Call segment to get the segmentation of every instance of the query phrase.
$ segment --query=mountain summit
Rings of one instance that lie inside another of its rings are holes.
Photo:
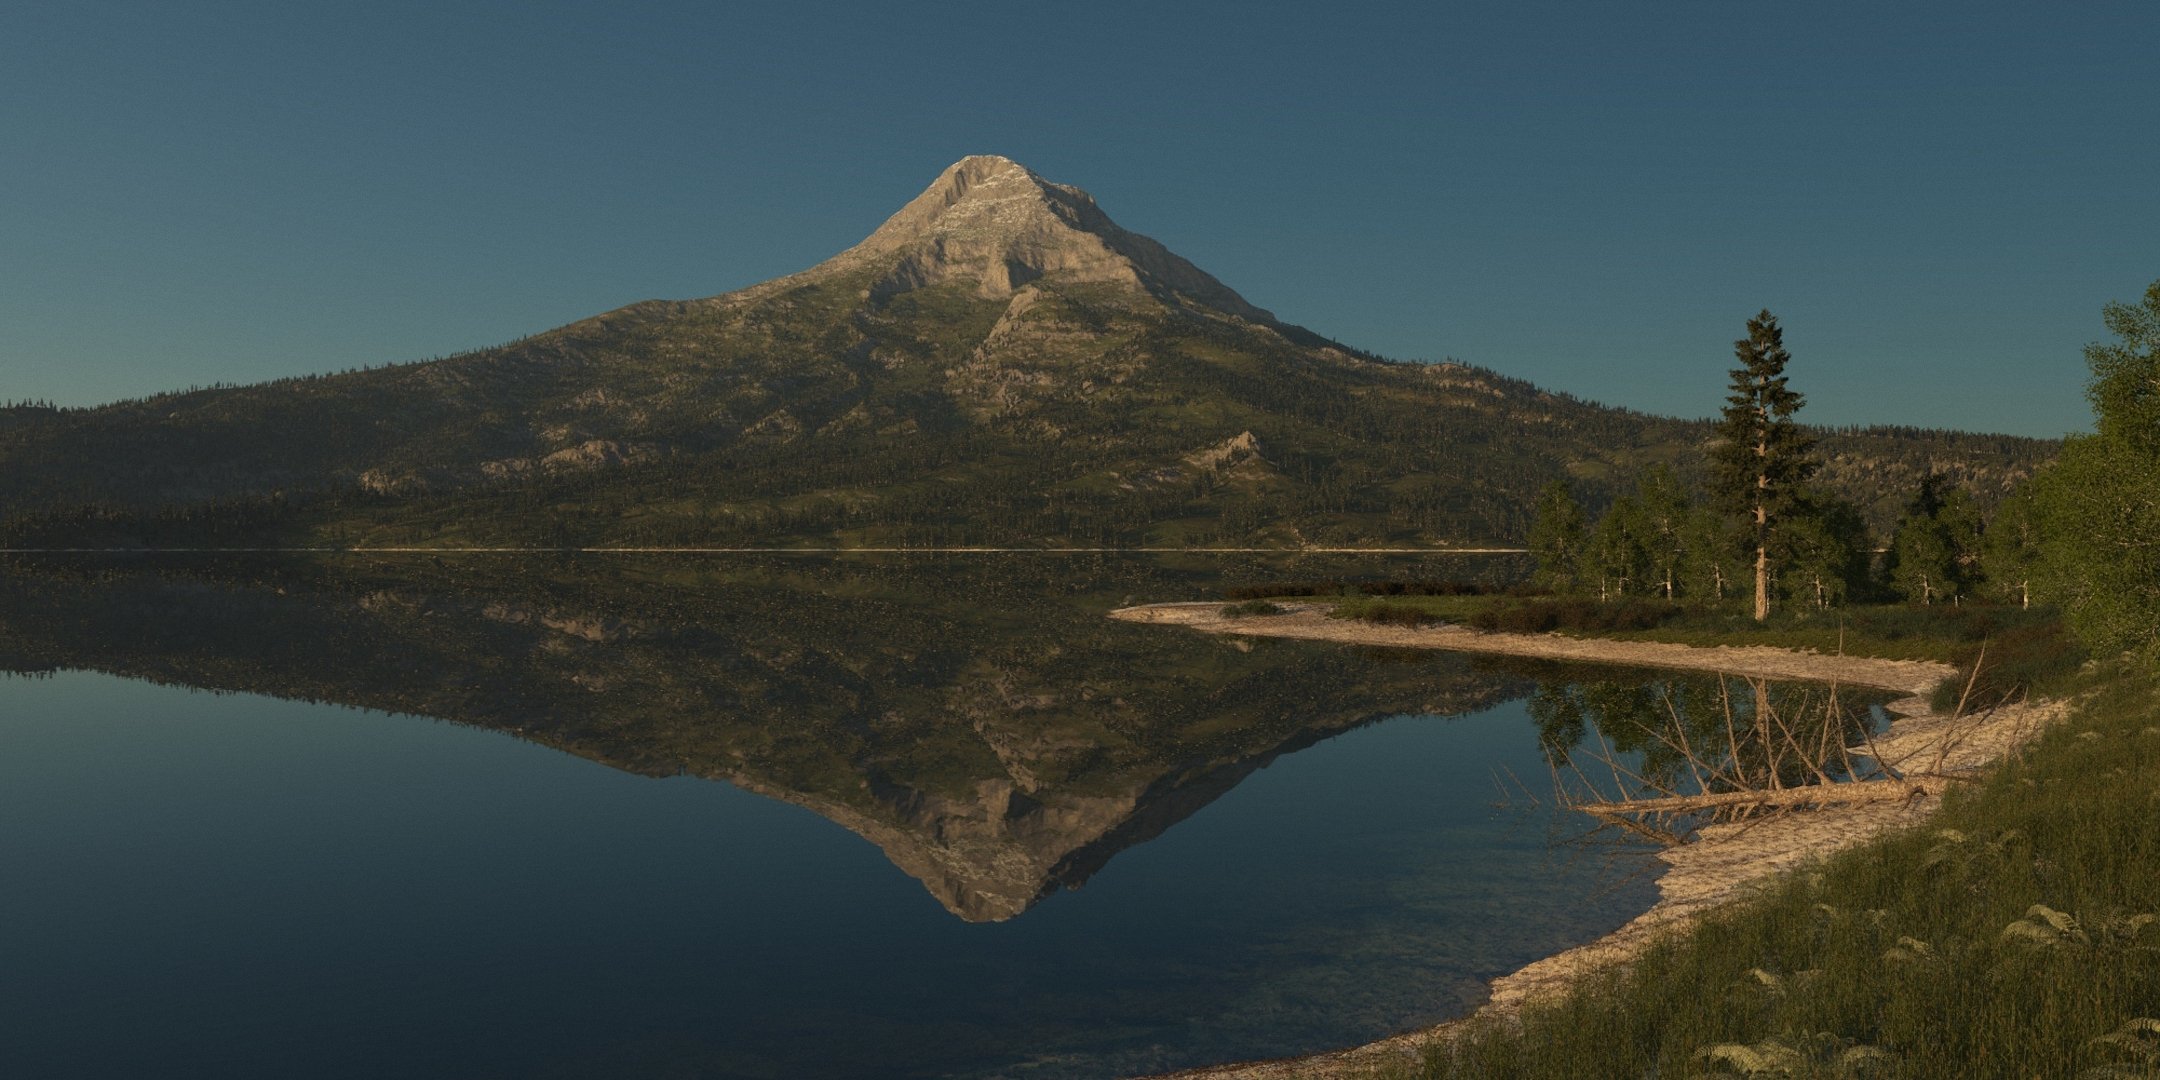
[[[961,159],[861,243],[799,277],[874,267],[881,272],[870,292],[876,300],[918,288],[958,281],[973,284],[984,298],[1008,297],[1031,282],[1048,276],[1070,283],[1116,283],[1141,288],[1165,301],[1193,303],[1261,323],[1274,323],[1273,316],[1156,241],[1115,225],[1088,193],[1076,187],[1048,182],[1019,163],[1000,156],[978,155]]]
[[[1450,545],[1518,542],[1540,486],[1569,475],[1593,505],[1625,486],[1645,461],[1695,462],[1711,431],[1703,424],[1600,408],[1468,365],[1385,362],[1276,319],[1159,243],[1117,226],[1089,195],[998,156],[959,160],[861,243],[803,272],[703,300],[641,302],[497,347],[420,363],[172,394],[85,410],[0,408],[0,545],[751,545]],[[1977,492],[2003,491],[2049,451],[2044,443],[1925,432],[1828,434],[1823,481],[1888,522],[1922,475],[1942,471]],[[1722,368],[1714,348],[1704,350],[1706,381]]]

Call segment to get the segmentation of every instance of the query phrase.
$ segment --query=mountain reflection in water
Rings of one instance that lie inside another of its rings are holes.
[[[304,980],[384,954],[337,955],[335,942],[387,940],[402,954],[468,956],[435,999],[348,988],[331,999],[350,1032],[266,1011],[259,1034],[296,1032],[286,1065],[312,1075],[1103,1076],[1325,1049],[1456,1015],[1476,1003],[1482,980],[1615,926],[1648,903],[1648,887],[1551,843],[1583,828],[1547,807],[1494,809],[1502,767],[1533,782],[1554,742],[1596,734],[1603,702],[1652,700],[1599,684],[1664,685],[1674,677],[1499,664],[1443,653],[1366,650],[1313,642],[1229,640],[1102,618],[1127,600],[1215,596],[1225,584],[1330,576],[1461,577],[1477,566],[1038,558],[992,560],[344,558],[284,564],[153,560],[0,567],[0,672],[105,672],[137,681],[428,716],[508,735],[643,777],[702,777],[810,810],[872,842],[945,909],[899,902],[912,887],[833,829],[800,830],[733,805],[716,837],[701,785],[654,785],[651,799],[506,760],[472,781],[475,807],[557,798],[546,824],[486,812],[442,824],[449,841],[377,838],[337,800],[381,797],[349,776],[323,775],[328,802],[290,811],[310,827],[367,839],[359,850],[324,841],[324,859],[374,858],[411,880],[395,900],[359,892],[286,917],[311,945],[267,955],[244,938],[204,937],[216,982]],[[393,764],[367,781],[424,793],[459,781],[408,773],[437,752],[473,756],[501,739],[436,748],[425,730],[348,718],[336,740],[296,730],[287,747],[381,738]],[[17,830],[29,853],[95,845],[122,880],[145,842],[171,846],[164,864],[211,863],[233,843],[211,829],[194,849],[114,824],[108,832]],[[113,928],[123,911],[36,939],[71,944],[19,972],[61,972],[168,941],[154,920]],[[63,869],[0,891],[0,911],[57,924],[106,902],[96,879]],[[521,863],[513,880],[451,871],[495,846],[529,851],[534,830],[568,830],[635,863],[568,855]],[[138,997],[196,1000],[220,1017],[269,1007],[153,966],[124,983]],[[149,1022],[106,1075],[173,1071],[201,1049]],[[66,1000],[0,978],[0,999],[46,1010],[47,1062],[69,1059]],[[14,730],[21,769],[70,739],[66,728],[7,728],[8,702],[45,700],[0,686],[0,740]],[[235,756],[274,727],[137,733]],[[205,1075],[278,1075],[240,1024]],[[45,789],[42,820],[93,819],[93,782]],[[334,867],[305,865],[282,887],[364,891]],[[275,802],[204,808],[205,819],[288,812]],[[271,725],[308,723],[298,705],[246,710]],[[379,927],[362,923],[416,895],[427,901]],[[1100,874],[1085,896],[1016,915]],[[459,1017],[476,1008],[499,1019],[485,1030]],[[195,926],[221,917],[178,905]],[[84,1026],[115,1019],[86,1005]]]
[[[1,577],[4,657],[12,669],[86,668],[159,681],[412,713],[498,730],[635,773],[713,778],[808,808],[872,841],[955,915],[974,922],[1011,919],[1060,887],[1077,888],[1118,852],[1162,833],[1279,756],[1379,717],[1409,713],[1456,715],[1529,693],[1528,679],[1479,673],[1466,664],[1391,664],[1333,649],[1262,646],[1147,631],[1100,619],[1101,603],[1044,595],[1042,566],[821,562],[442,564],[421,559],[397,565],[324,563],[189,575],[156,564],[119,572],[108,566]],[[1075,583],[1094,592],[1123,583],[1178,587],[1167,574],[1130,566]]]

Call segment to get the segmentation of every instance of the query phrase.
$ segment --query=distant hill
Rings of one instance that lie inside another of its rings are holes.
[[[1536,487],[1569,474],[1594,505],[1650,461],[1695,469],[1708,427],[1580,402],[1477,367],[1384,361],[1278,320],[1157,242],[1119,228],[1084,191],[1046,181],[1004,157],[970,157],[954,165],[862,243],[807,271],[706,300],[642,302],[496,348],[422,363],[175,394],[84,410],[0,409],[0,516],[14,541],[221,542],[246,538],[341,543],[1072,543],[1455,544],[1520,540]],[[1824,480],[1884,524],[1927,472],[1945,471],[1988,503],[2053,452],[2054,443],[2001,436],[1878,428],[1826,435]],[[1704,380],[1723,382],[1723,359],[1711,348],[1700,360]]]

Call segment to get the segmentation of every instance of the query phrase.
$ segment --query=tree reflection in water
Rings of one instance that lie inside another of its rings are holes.
[[[1745,816],[1770,804],[1715,799],[1745,793],[1771,793],[1884,776],[1864,749],[1885,721],[1884,695],[1802,683],[1777,683],[1726,675],[1633,677],[1579,673],[1573,679],[1540,681],[1527,704],[1561,803],[1588,809],[1652,801],[1661,808],[1655,837],[1667,843],[1681,841],[1711,818]],[[1598,815],[1639,832],[1638,822],[1607,813]]]

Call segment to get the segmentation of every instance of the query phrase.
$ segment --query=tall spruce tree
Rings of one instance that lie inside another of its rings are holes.
[[[1747,337],[1734,342],[1740,366],[1731,371],[1731,389],[1711,453],[1710,495],[1724,511],[1747,519],[1755,557],[1754,618],[1768,619],[1772,552],[1776,532],[1799,500],[1804,482],[1820,467],[1812,452],[1815,440],[1792,420],[1805,398],[1788,387],[1784,369],[1790,358],[1782,343],[1782,331],[1775,316],[1766,310],[1747,322]]]

